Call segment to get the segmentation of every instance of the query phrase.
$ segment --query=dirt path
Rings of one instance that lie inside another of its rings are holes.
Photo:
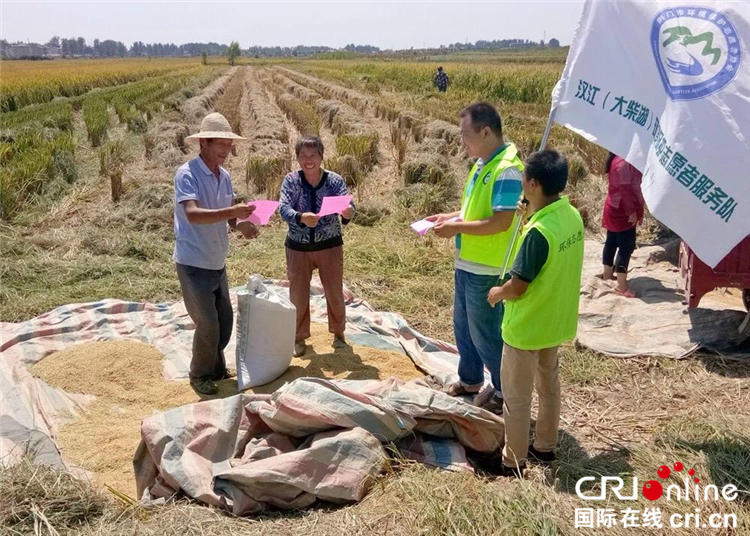
[[[226,93],[219,98],[215,104],[215,109],[221,112],[233,123],[238,119],[236,123],[242,126],[242,111],[247,102],[244,102],[246,80],[249,75],[249,67],[239,67],[228,83]],[[230,174],[234,183],[244,182],[245,168],[249,153],[249,144],[243,140],[234,144],[236,154],[230,154],[223,166]],[[242,127],[238,128],[233,124],[237,133],[245,137],[249,136],[250,132],[244,132]],[[238,101],[235,95],[231,95],[235,91],[239,91],[243,94]]]
[[[273,95],[265,84],[263,84],[263,90],[270,103],[280,112],[283,117],[285,125],[289,134],[290,152],[292,155],[292,159],[290,171],[297,168],[297,164],[294,153],[294,146],[297,140],[301,138],[301,134],[299,130],[289,118],[278,106]],[[323,142],[325,149],[325,157],[329,157],[335,154],[335,134],[326,126],[322,124],[320,128],[320,132],[319,136]],[[265,69],[263,74],[270,74]]]

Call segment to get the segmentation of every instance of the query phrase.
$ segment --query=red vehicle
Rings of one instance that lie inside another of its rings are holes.
[[[689,308],[697,307],[702,297],[709,292],[717,288],[733,287],[743,289],[743,302],[746,309],[750,312],[750,234],[741,242],[713,269],[699,259],[684,241],[681,244],[679,265],[681,274],[685,283],[685,290]]]

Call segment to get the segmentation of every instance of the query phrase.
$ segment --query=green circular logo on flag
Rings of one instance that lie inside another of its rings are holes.
[[[657,14],[652,25],[651,40],[652,49],[666,92],[672,100],[693,100],[703,98],[723,89],[733,80],[739,70],[742,57],[742,49],[739,36],[732,21],[720,11],[707,7],[668,7]]]

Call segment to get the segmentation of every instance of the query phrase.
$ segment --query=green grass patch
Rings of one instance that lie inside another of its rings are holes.
[[[566,383],[584,386],[599,384],[616,378],[619,371],[615,358],[599,354],[591,350],[583,348],[575,348],[571,345],[563,345],[560,350],[559,358],[561,366],[561,380]]]

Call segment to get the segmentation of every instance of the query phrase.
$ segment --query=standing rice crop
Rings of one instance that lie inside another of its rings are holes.
[[[88,135],[93,147],[99,147],[106,138],[109,125],[109,115],[106,102],[102,99],[95,96],[85,100],[83,106],[83,118],[86,125]]]

